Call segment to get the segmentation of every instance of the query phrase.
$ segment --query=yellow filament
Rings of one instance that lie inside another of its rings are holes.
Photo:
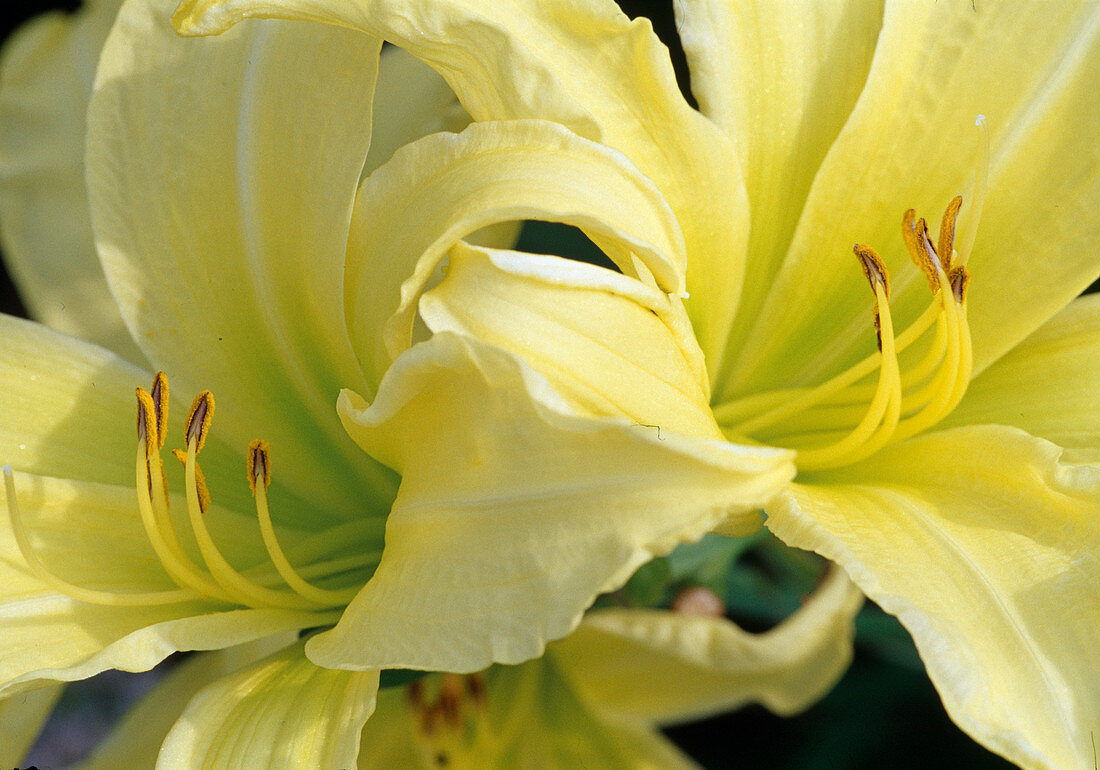
[[[344,606],[359,592],[360,586],[341,590],[329,590],[316,587],[305,581],[289,562],[279,543],[273,527],[266,497],[266,484],[258,479],[255,485],[255,499],[261,532],[269,555],[278,573],[289,587],[305,599],[327,606]]]
[[[138,460],[135,476],[139,507],[143,523],[150,541],[167,572],[179,586],[195,590],[206,596],[223,601],[231,601],[230,597],[195,567],[183,549],[170,517],[165,474],[159,451],[165,440],[168,390],[167,378],[159,371],[154,380],[152,395],[141,388],[137,388],[139,437]]]
[[[183,589],[148,592],[115,592],[95,590],[73,584],[58,578],[49,571],[37,556],[24,529],[18,504],[11,466],[4,466],[3,471],[8,515],[19,552],[34,576],[52,589],[75,600],[98,605],[123,607],[144,606],[155,606],[195,600],[201,598],[195,591]]]
[[[317,609],[317,603],[284,591],[272,590],[247,578],[231,566],[218,549],[205,524],[199,500],[196,468],[199,437],[193,434],[189,436],[185,469],[185,482],[189,516],[201,554],[212,576],[238,603],[256,607],[267,606],[290,609]]]
[[[928,279],[934,302],[895,340],[888,303],[889,283],[884,262],[872,249],[857,244],[854,250],[875,293],[875,325],[879,333],[879,351],[817,387],[784,389],[758,394],[714,407],[714,415],[730,438],[755,436],[760,440],[791,445],[798,450],[797,464],[801,470],[816,470],[852,463],[871,455],[890,442],[899,441],[930,428],[952,411],[963,397],[972,375],[973,355],[966,313],[966,291],[970,275],[962,264],[970,248],[965,246],[958,260],[953,243],[962,197],[955,197],[947,207],[940,226],[938,251],[928,238],[926,223],[910,209],[903,217],[902,236],[911,257]],[[936,323],[935,336],[919,361],[902,375],[897,357]],[[975,212],[980,212],[988,166],[988,140],[983,127],[980,165],[977,182]],[[823,446],[803,449],[813,434],[836,440]],[[876,368],[880,371],[876,382],[865,380]],[[963,223],[972,228],[975,211]],[[858,420],[852,430],[840,430]]]
[[[801,470],[813,470],[846,464],[857,460],[874,452],[888,441],[897,424],[900,411],[901,395],[901,385],[892,322],[884,285],[880,282],[875,282],[875,289],[882,344],[879,384],[874,397],[863,419],[849,434],[839,441],[825,447],[799,451],[795,462]]]
[[[937,316],[937,327],[935,336],[929,349],[918,363],[902,373],[901,381],[903,392],[923,383],[940,366],[948,344],[944,311],[938,302],[934,302],[928,309],[935,311]],[[864,403],[872,396],[873,392],[868,385],[859,384],[846,389],[830,400],[831,404],[855,405]],[[915,393],[906,394],[903,404],[902,412],[911,411],[913,407],[906,407],[905,403],[923,403],[928,397],[921,395],[929,388],[927,384]]]
[[[946,356],[946,365],[939,370],[931,385],[931,395],[927,403],[914,415],[902,421],[897,429],[896,440],[902,440],[922,432],[942,419],[956,404],[956,394],[961,398],[959,383],[965,367],[963,359],[967,357],[963,349],[969,349],[969,333],[960,322],[960,308],[955,302],[946,274],[941,270],[939,274],[941,286],[940,298],[945,312],[949,344]],[[962,383],[962,391],[965,391],[966,383]]]
[[[137,483],[136,487],[139,509],[146,533],[158,558],[171,578],[183,588],[189,588],[207,597],[232,603],[233,598],[198,570],[181,552],[174,551],[165,535],[155,510],[150,494],[151,480],[148,461],[149,455],[145,440],[139,438],[136,465]],[[176,537],[173,529],[171,537]]]
[[[734,434],[747,436],[799,413],[842,391],[872,373],[881,365],[884,353],[877,351],[849,369],[815,388],[794,390],[799,396],[791,399],[792,391],[777,391],[781,404],[748,420],[733,426],[731,430]],[[900,354],[929,328],[939,315],[939,305],[933,302],[893,343],[893,349]],[[740,413],[744,411],[742,405],[743,401],[751,403],[751,397],[742,401],[730,402],[715,408],[715,415],[720,423],[726,423],[735,412]],[[771,398],[772,393],[760,395]]]

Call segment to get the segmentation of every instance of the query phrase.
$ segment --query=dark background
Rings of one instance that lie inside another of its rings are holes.
[[[893,646],[886,655],[882,645],[858,641],[853,667],[831,694],[800,716],[783,719],[758,706],[667,730],[668,735],[707,767],[846,770],[878,768],[1006,768],[1011,766],[979,747],[953,725],[947,717],[907,638],[892,619],[870,606],[861,619],[860,629],[892,627]],[[123,707],[149,685],[156,675],[127,675],[113,672],[70,687],[33,757],[41,766],[70,762]],[[628,14],[649,16],[663,40],[672,48],[682,88],[687,88],[687,73],[676,42],[671,3],[620,0]],[[73,9],[79,4],[42,1],[31,3],[8,3],[0,11],[0,40],[23,20],[48,8]],[[26,312],[6,273],[0,266],[0,311],[26,317]],[[526,233],[526,239],[544,239],[555,234],[536,231]]]

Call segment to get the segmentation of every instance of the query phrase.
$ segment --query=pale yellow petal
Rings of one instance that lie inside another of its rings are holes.
[[[676,3],[677,29],[689,63],[692,90],[703,112],[724,129],[737,146],[752,215],[748,252],[751,256],[750,278],[742,287],[737,327],[730,333],[737,339],[756,318],[774,275],[781,266],[802,209],[820,165],[844,125],[863,88],[882,21],[882,0],[851,2],[806,2],[802,0],[756,0],[748,3],[731,0],[681,0]]]
[[[134,343],[111,296],[93,242],[84,173],[85,116],[100,50],[121,4],[120,0],[91,0],[74,13],[56,11],[31,21],[4,44],[0,66],[0,239],[8,267],[32,316],[49,326],[108,347],[129,360],[141,363],[144,358]]]
[[[708,405],[708,386],[700,352],[685,319],[681,319],[666,295],[638,281],[600,267],[558,258],[469,248],[460,243],[452,251],[443,283],[420,298],[421,315],[430,330],[463,333],[507,350],[545,376],[556,390],[582,415],[622,417],[663,431],[710,438],[722,438]]]
[[[884,255],[894,281],[890,301],[899,329],[930,301],[923,277],[908,261],[899,232],[902,214],[911,207],[935,225],[948,202],[959,193],[965,197],[958,221],[960,232],[974,225],[972,181],[979,170],[976,116],[984,115],[991,145],[987,195],[970,256],[969,321],[973,339],[975,371],[981,370],[1053,315],[1098,276],[1095,245],[1100,236],[1100,157],[1094,137],[1100,132],[1097,79],[1100,68],[1100,7],[1086,1],[1022,6],[1013,3],[919,2],[889,3],[865,90],[818,172],[787,255],[751,330],[733,343],[741,351],[725,380],[725,395],[823,380],[874,349],[868,334],[866,288],[851,257],[852,243],[868,244]]]
[[[0,400],[0,464],[9,464],[18,470],[106,483],[134,484],[135,419],[136,415],[135,386],[150,387],[152,374],[119,358],[116,354],[24,320],[0,315],[0,384],[5,397]]]
[[[847,668],[852,656],[853,621],[862,603],[862,594],[839,568],[833,568],[825,582],[796,613],[775,628],[762,634],[747,633],[726,619],[683,615],[661,610],[606,609],[589,613],[576,632],[550,647],[559,667],[589,702],[600,704],[612,712],[654,722],[670,723],[700,718],[756,701],[785,716],[803,710],[827,693]]]
[[[364,164],[363,175],[368,175],[390,159],[395,151],[402,146],[432,133],[443,131],[460,132],[471,120],[444,79],[429,66],[405,50],[394,46],[385,46],[382,51],[376,88],[370,147]]]
[[[155,606],[123,607],[94,605],[75,600],[42,583],[25,565],[12,534],[6,492],[0,507],[0,688],[5,694],[27,690],[46,681],[75,681],[111,668],[133,671],[147,670],[176,650],[221,648],[284,631],[314,626],[334,618],[331,614],[266,610],[228,611],[224,604],[195,600]],[[86,588],[115,592],[144,592],[176,589],[159,563],[141,525],[133,489],[15,473],[15,490],[24,528],[39,560],[56,577]],[[226,557],[243,566],[257,563],[264,551],[255,532],[255,523],[213,506],[207,512],[208,523]],[[172,497],[174,511],[187,510],[182,497]]]
[[[0,765],[7,767],[21,767],[24,756],[30,749],[61,694],[62,685],[48,686],[25,692],[0,700]]]
[[[679,91],[667,52],[644,17],[630,21],[611,0],[581,3],[564,0],[525,0],[521,2],[484,2],[480,0],[360,0],[351,3],[328,0],[184,0],[172,20],[184,34],[218,34],[243,19],[252,16],[303,19],[359,29],[394,42],[432,65],[446,78],[474,120],[541,118],[558,122],[578,134],[623,152],[657,185],[675,213],[687,241],[689,308],[708,361],[721,350],[734,312],[744,270],[748,229],[748,205],[734,149],[722,131],[687,105]]]
[[[345,436],[331,407],[339,388],[362,380],[343,319],[343,263],[352,204],[370,134],[370,107],[380,41],[360,34],[323,26],[273,22],[247,25],[222,38],[200,41],[183,39],[167,24],[170,5],[160,0],[135,0],[124,7],[104,49],[89,113],[88,178],[97,245],[122,312],[148,358],[171,376],[177,390],[191,394],[209,388],[218,399],[219,415],[214,429],[242,451],[259,435],[271,443],[283,469],[281,479],[304,500],[301,515],[319,522],[386,510],[395,479],[360,452]]]
[[[319,668],[304,658],[301,642],[203,688],[191,701],[164,741],[157,763],[159,768],[208,770],[245,767],[326,768],[349,768],[356,764],[361,728],[374,709],[379,673],[336,671]]]
[[[1100,295],[1093,294],[1076,300],[980,375],[970,386],[963,401],[944,422],[944,426],[991,423],[1015,426],[1069,449],[1100,449]]]
[[[386,547],[378,569],[335,628],[312,639],[306,651],[320,665],[354,668],[391,667],[475,672],[492,662],[519,662],[540,654],[547,641],[568,634],[597,594],[618,587],[644,562],[727,521],[745,535],[758,527],[756,508],[788,480],[792,471],[789,453],[663,433],[623,420],[574,417],[546,380],[503,351],[445,331],[412,348],[393,365],[372,405],[345,391],[338,406],[349,432],[363,447],[402,473],[402,487],[386,526]]]
[[[986,426],[939,431],[892,447],[864,462],[821,479],[794,484],[767,507],[769,528],[788,544],[814,550],[840,563],[870,598],[899,618],[912,635],[929,674],[953,720],[980,743],[1027,768],[1089,767],[1093,758],[1090,736],[1100,732],[1100,671],[1091,652],[1100,648],[1100,469],[1059,463],[1060,448],[1010,427]]]
[[[107,737],[97,744],[92,754],[77,766],[80,770],[116,770],[120,768],[150,768],[154,766],[166,735],[182,714],[192,697],[206,686],[295,642],[298,636],[294,635],[278,635],[228,649],[202,653],[194,656],[174,667],[128,711]]]
[[[440,260],[456,241],[490,224],[526,219],[549,219],[579,226],[601,242],[615,248],[610,254],[626,273],[634,270],[631,253],[636,254],[664,287],[674,290],[682,286],[683,242],[679,227],[657,189],[622,155],[572,134],[561,126],[543,121],[508,121],[472,125],[460,134],[435,134],[405,147],[366,181],[358,195],[348,248],[347,273],[347,312],[359,358],[375,387],[392,360],[410,345],[417,300]]]

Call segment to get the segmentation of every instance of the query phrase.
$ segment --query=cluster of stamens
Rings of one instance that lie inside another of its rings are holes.
[[[799,470],[808,471],[843,466],[865,458],[887,445],[915,435],[931,427],[951,412],[965,393],[972,370],[971,342],[966,316],[966,298],[970,275],[954,248],[956,218],[963,199],[955,197],[943,215],[937,245],[932,245],[924,218],[916,219],[912,208],[903,217],[902,235],[909,255],[927,279],[933,300],[924,312],[897,336],[890,311],[890,278],[884,261],[872,248],[858,243],[853,249],[874,294],[873,320],[878,340],[878,351],[818,387],[773,391],[722,405],[715,410],[716,416],[732,435],[756,438],[767,443],[795,448]],[[935,325],[935,333],[923,356],[902,372],[898,357],[924,336]],[[877,371],[877,383],[868,380]]]
[[[455,767],[464,753],[463,748],[475,743],[480,735],[479,730],[484,725],[483,716],[487,706],[487,685],[483,673],[469,675],[443,674],[436,681],[420,679],[407,686],[407,697],[416,721],[418,742],[428,764],[438,767]],[[428,692],[434,688],[434,697]]]
[[[209,432],[214,410],[214,398],[208,390],[197,395],[187,416],[184,431],[186,449],[171,450],[184,467],[187,518],[205,569],[187,554],[170,515],[167,477],[161,455],[167,436],[168,414],[168,385],[166,376],[158,371],[150,391],[137,387],[137,449],[135,467],[137,503],[146,535],[164,569],[179,588],[147,592],[113,592],[72,584],[54,575],[37,556],[21,519],[11,467],[4,468],[8,512],[19,550],[34,576],[57,591],[79,601],[108,606],[151,606],[204,599],[239,606],[323,611],[345,606],[358,591],[362,583],[339,589],[321,588],[306,580],[359,573],[378,564],[379,552],[363,552],[333,559],[331,544],[352,543],[362,538],[376,522],[358,521],[330,530],[307,546],[330,553],[299,570],[292,565],[277,538],[266,496],[271,479],[270,451],[266,441],[251,441],[247,456],[248,480],[254,498],[260,534],[270,562],[242,571],[232,566],[217,546],[204,520],[212,500],[197,459]]]

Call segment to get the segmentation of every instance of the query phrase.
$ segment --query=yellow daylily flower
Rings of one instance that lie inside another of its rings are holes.
[[[596,594],[621,586],[638,565],[718,526],[741,533],[760,527],[758,508],[794,475],[790,451],[728,443],[708,414],[700,354],[678,300],[649,285],[606,284],[642,334],[657,336],[642,362],[674,372],[664,401],[682,416],[676,430],[593,413],[508,351],[450,332],[408,349],[411,304],[437,261],[462,239],[495,224],[537,216],[581,225],[635,272],[670,290],[683,288],[683,234],[654,185],[621,155],[549,121],[503,121],[393,149],[463,119],[443,81],[396,52],[379,57],[381,40],[330,27],[277,22],[249,24],[211,41],[182,39],[168,25],[170,8],[158,0],[132,0],[121,7],[95,2],[74,18],[43,22],[9,48],[0,95],[0,216],[30,304],[56,325],[106,346],[99,347],[29,322],[0,317],[0,462],[5,463],[0,546],[0,706],[22,716],[6,749],[17,753],[51,703],[53,683],[85,678],[106,669],[146,670],[176,650],[246,649],[254,662],[247,683],[223,676],[239,669],[240,654],[210,656],[216,669],[185,718],[172,727],[163,763],[206,767],[275,755],[305,766],[342,766],[355,762],[361,728],[374,706],[381,667],[468,672],[529,659],[577,626]],[[831,612],[812,614],[768,654],[725,630],[729,649],[681,706],[703,712],[758,696],[782,711],[819,697],[847,663],[855,603],[846,577],[842,589],[825,593]],[[101,45],[84,155],[71,144],[84,112],[50,84],[56,68],[87,73]],[[273,639],[331,626],[346,615],[347,624],[257,660]],[[64,178],[40,189],[37,171],[54,158],[64,160]],[[88,235],[78,185],[84,165],[95,227]],[[365,636],[348,647],[348,629],[376,623],[384,644]],[[738,678],[770,654],[769,680]],[[87,310],[82,297],[111,297],[118,311]],[[57,227],[61,199],[71,201],[76,221]],[[374,396],[371,415],[360,420],[357,393]],[[53,115],[44,132],[27,117]],[[402,99],[371,105],[374,91]],[[405,190],[409,172],[425,183]],[[289,712],[315,715],[287,724]]]
[[[671,211],[683,237],[663,263],[636,245],[607,244],[607,233],[575,218],[623,274],[527,255],[457,246],[443,281],[421,296],[435,262],[433,234],[407,233],[403,253],[433,253],[405,284],[382,345],[352,327],[352,340],[375,371],[408,347],[415,313],[435,336],[391,367],[377,396],[344,394],[340,411],[355,440],[392,466],[423,475],[413,450],[391,436],[441,400],[460,415],[497,409],[447,393],[428,351],[437,350],[446,367],[468,355],[482,374],[517,358],[539,372],[574,412],[627,418],[674,442],[718,427],[727,439],[795,450],[799,478],[766,506],[769,529],[790,545],[814,550],[842,564],[867,594],[908,627],[952,718],[979,742],[1025,767],[1087,766],[1100,724],[1100,670],[1090,658],[1100,634],[1099,302],[1075,298],[1099,273],[1100,181],[1098,89],[1100,6],[1090,1],[1033,5],[964,2],[778,3],[684,0],[675,4],[699,113],[683,102],[664,51],[644,19],[631,22],[608,0],[581,3],[360,0],[184,0],[173,19],[184,35],[214,35],[251,16],[322,22],[392,40],[438,69],[477,121],[547,120],[625,156],[660,192],[651,213]],[[399,156],[360,193],[360,201],[394,196],[403,210],[443,197],[458,183],[428,158],[460,163],[457,141],[430,137]],[[357,644],[407,627],[407,617],[371,625],[394,595],[367,589],[331,633],[314,641],[314,659],[335,664]],[[393,232],[388,222],[355,218],[345,294],[349,309],[389,314],[377,273],[360,258]],[[441,517],[433,504],[403,507],[400,496],[387,532],[402,539],[402,573],[424,575],[462,542],[421,549],[412,536]],[[511,163],[507,154],[485,143],[502,173],[515,174],[527,189],[553,185],[555,170]],[[647,211],[624,196],[614,200],[640,219]],[[568,210],[557,187],[544,193],[557,211]],[[579,208],[593,193],[580,184],[571,194]],[[466,210],[483,206],[472,192]]]

